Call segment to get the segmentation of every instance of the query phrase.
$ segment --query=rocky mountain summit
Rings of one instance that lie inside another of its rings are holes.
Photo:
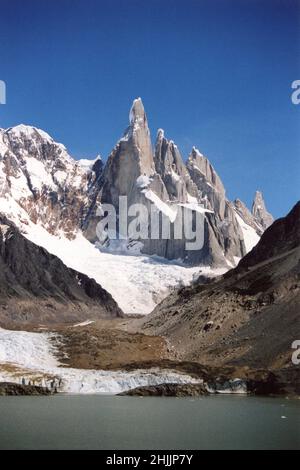
[[[256,193],[252,214],[241,201],[230,202],[227,198],[224,186],[216,171],[208,160],[194,146],[186,164],[174,140],[167,139],[162,128],[158,132],[153,149],[147,117],[141,98],[134,101],[130,112],[129,125],[111,153],[105,166],[99,156],[94,160],[74,160],[63,145],[56,142],[45,132],[34,127],[22,125],[7,129],[0,129],[0,212],[9,218],[26,233],[26,224],[33,222],[55,236],[62,236],[72,239],[82,232],[91,243],[100,242],[96,228],[101,218],[97,210],[104,204],[112,204],[118,213],[120,197],[127,196],[127,207],[141,203],[150,214],[153,210],[160,218],[161,223],[168,227],[165,237],[161,230],[156,236],[152,236],[153,223],[149,222],[147,237],[136,236],[132,241],[117,219],[117,231],[128,249],[137,242],[142,253],[161,256],[170,260],[179,259],[194,265],[202,264],[218,267],[232,267],[255,245],[263,232],[271,222],[272,218],[265,208],[261,193]],[[192,227],[200,217],[203,228],[203,242],[200,248],[190,250],[186,245],[190,240],[184,232],[176,232],[177,221],[183,220],[185,213],[190,214]],[[108,236],[100,240],[108,249],[113,250],[114,244]],[[128,226],[133,216],[128,214]]]
[[[72,159],[63,145],[57,143],[47,134],[42,130],[29,126],[20,125],[6,130],[0,129],[0,210],[13,219],[18,225],[19,221],[16,215],[17,206],[27,214],[32,222],[41,226],[51,233],[56,235],[61,233],[70,238],[74,236],[85,216],[93,197],[95,183],[102,171],[103,164],[99,157],[87,165],[85,161],[76,161]]]
[[[263,228],[263,229],[267,229],[274,221],[274,219],[272,215],[268,212],[265,206],[265,204],[262,193],[260,191],[256,191],[255,197],[254,200],[252,207],[252,214],[253,216],[256,220]]]
[[[243,202],[239,199],[235,199],[233,203],[235,211],[244,222],[248,225],[253,228],[258,235],[261,236],[263,232],[264,231],[262,226]]]
[[[163,130],[159,128],[153,152],[147,118],[141,98],[134,101],[130,114],[129,126],[109,157],[101,178],[98,195],[85,221],[85,234],[93,243],[96,239],[96,228],[97,223],[96,208],[97,204],[112,204],[118,211],[120,196],[127,196],[128,206],[135,204],[143,204],[150,213],[152,206],[160,212],[162,217],[170,226],[171,237],[165,240],[160,232],[160,237],[142,239],[142,253],[155,254],[170,259],[181,259],[191,264],[205,264],[215,266],[232,266],[256,243],[264,229],[261,223],[261,217],[257,218],[248,211],[244,220],[244,211],[238,211],[238,208],[227,199],[225,189],[219,176],[209,161],[194,146],[186,164],[183,159],[178,147],[173,140],[167,139]],[[184,233],[180,238],[175,236],[177,220],[182,216],[183,210],[190,211],[193,218],[197,212],[203,214],[204,240],[202,248],[194,251],[186,249],[187,238]],[[108,246],[111,242],[106,238],[105,242]],[[248,239],[245,243],[245,230]],[[149,224],[149,236],[151,231],[151,224]]]

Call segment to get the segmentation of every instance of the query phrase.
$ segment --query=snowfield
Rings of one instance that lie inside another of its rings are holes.
[[[50,343],[51,334],[47,333],[33,333],[22,331],[11,331],[0,328],[0,363],[13,363],[30,369],[58,367],[58,363],[53,354],[54,350]]]
[[[188,267],[155,257],[143,255],[125,255],[102,252],[79,233],[75,240],[70,241],[63,237],[57,238],[37,226],[37,230],[31,230],[25,236],[33,242],[43,247],[60,258],[66,265],[93,278],[112,295],[122,310],[127,314],[149,314],[170,292],[173,288],[190,284],[194,276],[200,274],[211,274],[220,275],[227,269],[212,270],[208,267]]]
[[[35,333],[0,329],[0,381],[8,381],[21,384],[23,377],[27,383],[35,381],[35,385],[50,386],[51,381],[55,379],[57,385],[61,379],[59,391],[67,393],[92,394],[100,393],[109,394],[117,394],[127,390],[142,386],[157,385],[164,383],[199,383],[199,379],[168,370],[151,369],[147,370],[136,370],[131,372],[119,371],[86,370],[62,367],[55,357],[55,347],[50,341],[54,334],[48,333]]]
[[[238,222],[243,233],[245,246],[247,253],[251,251],[254,246],[256,246],[260,239],[259,235],[256,232],[252,227],[245,223],[241,217],[235,211],[235,215]]]
[[[68,240],[64,235],[58,236],[51,235],[46,229],[31,222],[26,212],[12,198],[0,197],[0,211],[6,214],[18,226],[25,237],[58,257],[69,267],[87,275],[92,278],[111,294],[123,311],[128,314],[148,314],[168,295],[173,288],[190,284],[194,276],[199,274],[218,275],[224,273],[226,269],[213,270],[209,267],[186,267],[179,263],[168,261],[158,257],[135,254],[130,255],[118,254],[101,251],[91,243],[79,232],[74,240]]]

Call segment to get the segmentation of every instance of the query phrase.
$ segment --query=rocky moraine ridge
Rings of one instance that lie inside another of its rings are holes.
[[[250,370],[266,370],[273,373],[273,383],[288,384],[293,391],[300,394],[299,367],[292,362],[293,344],[300,329],[300,203],[299,201],[286,217],[277,220],[265,231],[257,245],[240,262],[236,268],[217,278],[205,283],[197,282],[192,286],[179,289],[161,302],[151,314],[131,325],[131,331],[138,331],[167,338],[181,360],[196,362],[212,367],[234,367],[240,377],[245,377]]]

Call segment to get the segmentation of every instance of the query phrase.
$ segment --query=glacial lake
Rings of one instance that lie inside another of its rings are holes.
[[[0,449],[103,449],[107,450],[144,449],[200,449],[300,449],[300,400],[235,396],[216,396],[195,398],[127,397],[88,395],[59,395],[48,397],[0,397]]]

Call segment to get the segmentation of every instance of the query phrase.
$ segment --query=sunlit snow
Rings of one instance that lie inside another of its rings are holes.
[[[180,262],[168,261],[154,256],[113,254],[108,252],[102,252],[92,244],[79,232],[74,240],[68,240],[62,233],[60,237],[52,235],[40,226],[31,222],[25,210],[11,197],[0,197],[0,212],[2,212],[20,228],[25,237],[58,257],[68,266],[94,279],[111,294],[125,313],[132,314],[149,314],[159,302],[163,300],[172,290],[180,285],[187,285],[191,283],[195,274],[219,275],[225,272],[224,268],[213,270],[209,267],[185,267]]]
[[[55,356],[55,348],[49,340],[55,335],[48,333],[37,333],[5,330],[0,328],[0,381],[9,381],[21,384],[23,377],[26,383],[30,382],[39,385],[50,387],[51,380],[56,379],[57,384],[61,380],[59,391],[70,393],[77,393],[88,394],[97,393],[116,394],[131,389],[142,386],[156,385],[164,383],[200,383],[198,379],[169,370],[162,370],[154,368],[148,370],[138,369],[131,372],[119,371],[87,370],[61,367]]]
[[[242,218],[236,213],[235,214],[236,218],[239,224],[243,234],[245,246],[247,253],[252,250],[253,247],[259,242],[260,238],[258,234],[256,233],[255,229],[250,226],[244,222]]]

